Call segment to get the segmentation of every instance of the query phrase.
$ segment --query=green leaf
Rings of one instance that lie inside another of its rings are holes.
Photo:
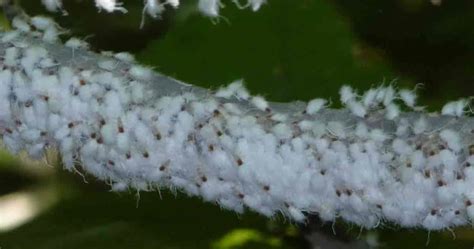
[[[272,100],[285,101],[298,99],[303,100],[321,96],[326,97],[335,96],[341,85],[347,83],[354,84],[361,88],[367,88],[374,83],[395,78],[395,76],[377,53],[357,43],[350,29],[350,24],[339,15],[333,6],[325,1],[308,0],[303,1],[272,0],[256,13],[249,10],[239,10],[230,3],[222,12],[223,17],[216,22],[197,13],[177,10],[177,20],[163,39],[153,41],[144,51],[138,54],[141,61],[156,67],[157,70],[192,84],[215,87],[243,77],[253,92],[266,95]]]

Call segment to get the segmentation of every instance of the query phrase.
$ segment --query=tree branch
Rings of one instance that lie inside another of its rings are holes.
[[[48,147],[57,148],[61,154],[65,169],[72,170],[79,168],[110,184],[113,190],[120,191],[129,188],[150,191],[160,188],[178,189],[237,212],[243,212],[245,207],[267,216],[273,216],[279,213],[303,223],[307,214],[315,214],[325,221],[332,221],[338,218],[372,229],[383,222],[392,222],[405,227],[420,227],[436,230],[469,224],[474,215],[474,194],[471,190],[474,185],[474,151],[473,142],[474,118],[463,116],[468,100],[449,103],[443,110],[444,115],[425,113],[409,99],[406,90],[397,92],[392,86],[382,86],[359,96],[349,87],[341,88],[341,98],[346,107],[340,110],[326,108],[323,100],[317,99],[308,103],[269,103],[259,96],[250,96],[241,83],[236,82],[215,92],[183,83],[136,64],[128,54],[92,53],[81,40],[70,40],[64,45],[51,38],[51,30],[61,30],[56,24],[34,19],[13,22],[18,30],[1,34],[0,54],[3,59],[0,75],[0,130],[5,145],[13,154],[25,149],[33,158],[41,158]],[[416,111],[398,113],[401,102]],[[35,25],[37,31],[28,30],[30,24]]]

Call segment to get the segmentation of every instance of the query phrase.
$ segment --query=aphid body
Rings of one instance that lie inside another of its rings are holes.
[[[319,98],[318,99],[314,99],[308,102],[308,103],[305,110],[307,114],[312,115],[316,114],[318,112],[326,106],[327,102],[327,100]]]

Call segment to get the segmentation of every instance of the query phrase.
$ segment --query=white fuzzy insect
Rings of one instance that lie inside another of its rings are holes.
[[[35,65],[41,61],[41,59],[47,58],[48,57],[48,53],[46,49],[42,48],[43,47],[32,46],[24,51],[24,54],[20,61],[20,63],[24,70],[28,76],[32,77],[35,69]],[[39,75],[39,71],[38,70],[37,75]]]
[[[457,159],[458,159],[456,155],[452,151],[445,149],[444,149],[439,152],[440,159],[445,167],[453,171],[458,164]]]
[[[385,88],[385,91],[383,101],[384,106],[386,106],[390,105],[395,98],[396,96],[396,92],[394,88],[390,85],[389,86]]]
[[[56,27],[57,25],[54,21],[54,20],[48,17],[42,16],[35,16],[30,19],[31,24],[37,29],[40,30],[46,30],[51,27]]]
[[[103,115],[111,119],[115,119],[121,116],[123,112],[123,107],[121,101],[120,96],[117,92],[113,91],[109,91],[104,97],[103,110],[102,108],[103,114]]]
[[[345,105],[348,107],[352,114],[358,117],[364,118],[367,114],[367,110],[365,106],[361,103],[357,101],[350,101]]]
[[[362,97],[362,103],[368,108],[372,107],[377,104],[376,103],[377,89],[376,89],[370,88],[372,89],[367,90]]]
[[[291,205],[288,209],[288,211],[293,220],[295,220],[297,222],[303,222],[306,218],[304,214],[299,210],[296,208],[292,206]]]
[[[457,116],[456,113],[456,101],[452,101],[447,103],[443,106],[441,111],[442,115],[446,115]]]
[[[12,23],[12,27],[13,27],[18,30],[22,32],[30,32],[31,30],[31,26],[22,18],[18,16],[17,16],[13,18]]]
[[[428,214],[424,219],[422,223],[423,227],[431,231],[435,231],[443,229],[446,225],[442,219],[436,214]]]
[[[352,102],[356,99],[357,95],[351,86],[345,85],[341,87],[339,91],[340,97],[340,101],[345,105],[346,105],[351,102]]]
[[[218,89],[215,94],[216,97],[225,98],[230,98],[234,96],[238,93],[238,90],[243,88],[245,89],[242,78],[238,80],[234,81],[228,85],[227,86],[223,86]]]
[[[285,114],[281,113],[274,113],[271,117],[272,120],[279,122],[285,122],[288,118],[289,117]]]
[[[230,103],[225,103],[224,105],[223,103],[224,110],[229,113],[232,114],[236,115],[240,115],[242,114],[242,110],[240,110],[240,109],[236,104]]]
[[[415,90],[401,89],[398,93],[401,99],[405,105],[411,108],[415,108],[417,97]]]
[[[198,9],[205,15],[211,17],[219,17],[220,1],[221,0],[199,0],[198,5]]]
[[[116,145],[118,150],[124,153],[127,153],[130,148],[130,140],[128,135],[126,134],[118,134],[116,139],[117,139]]]
[[[27,142],[31,144],[32,144],[37,141],[40,137],[40,131],[36,129],[29,129],[27,130],[23,130],[20,134],[21,137]]]
[[[139,65],[135,65],[130,68],[129,73],[134,79],[146,81],[152,80],[151,79],[153,75],[153,70],[147,67],[146,67]]]
[[[72,37],[64,44],[65,46],[70,48],[74,50],[73,51],[76,49],[85,49],[85,50],[89,48],[89,44],[85,41],[77,38],[76,37]]]
[[[49,11],[53,12],[57,12],[58,10],[62,10],[62,1],[60,0],[42,0],[43,5],[45,5],[46,9]]]
[[[12,133],[14,134],[4,135],[2,139],[3,141],[3,143],[10,152],[14,154],[18,154],[22,149],[23,148],[23,144],[19,142],[22,140],[19,138],[19,134],[16,132]]]
[[[161,13],[165,10],[164,4],[162,4],[157,0],[145,0],[146,2],[144,8],[144,12],[148,13],[151,17],[155,18],[160,17]],[[143,22],[142,20],[142,25],[140,26],[143,26]]]
[[[117,11],[124,13],[125,13],[129,12],[123,6],[122,8],[123,3],[117,3],[117,1],[115,0],[95,0],[96,6],[99,10],[99,11],[103,9],[109,13]]]
[[[109,71],[113,71],[116,67],[116,62],[112,60],[103,60],[98,62],[98,67],[105,70]]]
[[[249,2],[251,6],[253,11],[258,11],[262,5],[266,3],[267,0],[249,0]]]
[[[272,132],[277,138],[282,139],[287,139],[291,138],[292,134],[292,132],[291,128],[287,125],[283,123],[280,123],[272,127]]]
[[[178,0],[168,0],[163,4],[168,4],[174,8],[178,8],[180,4],[180,1]]]
[[[375,98],[377,103],[383,103],[387,89],[387,87],[381,86],[376,89],[377,93]]]
[[[359,122],[356,127],[355,130],[354,135],[361,139],[367,139],[369,135],[368,127],[362,122]]]
[[[463,116],[465,112],[465,108],[467,108],[468,107],[470,112],[472,113],[472,110],[470,108],[470,100],[468,99],[460,99],[462,100],[458,100],[455,107],[455,112],[458,117]]]
[[[462,148],[461,138],[459,134],[459,133],[456,132],[450,129],[445,129],[439,133],[440,138],[447,143],[448,147],[449,148],[455,152],[459,152]]]
[[[17,30],[12,30],[14,31],[9,31],[4,33],[1,39],[2,42],[5,43],[11,42],[16,39],[17,39],[20,34],[21,33]]]
[[[135,61],[135,57],[131,53],[125,52],[120,52],[113,55],[113,56],[117,59],[123,62],[130,63],[134,63]]]
[[[138,104],[143,103],[146,99],[146,93],[145,89],[143,85],[136,81],[132,81],[130,84],[131,92],[131,101]]]
[[[339,138],[345,138],[347,134],[346,133],[346,128],[343,123],[336,121],[332,121],[328,123],[327,126],[322,126],[325,127],[326,127],[327,131],[333,135]],[[316,123],[315,126],[317,125]]]
[[[470,205],[466,208],[467,214],[467,215],[470,221],[473,222],[474,222],[474,205]]]
[[[417,135],[418,135],[422,134],[426,132],[428,128],[428,124],[426,119],[422,117],[418,118],[413,125],[413,132]]]
[[[42,40],[49,43],[54,43],[59,41],[59,37],[60,33],[58,29],[54,26],[50,26],[44,31],[43,35]]]
[[[387,105],[385,111],[386,109],[385,117],[389,120],[393,120],[397,118],[400,114],[400,110],[399,106],[393,103],[391,103]]]
[[[389,136],[382,131],[384,130],[378,129],[374,129],[370,131],[369,136],[371,139],[377,142],[383,142],[389,138]]]
[[[73,152],[75,145],[74,139],[71,137],[67,137],[63,138],[60,144],[59,148],[61,153],[68,154]]]
[[[268,102],[261,96],[255,96],[251,98],[251,103],[258,109],[262,111],[270,111]]]
[[[413,151],[410,145],[407,144],[404,140],[397,138],[395,139],[394,139],[392,143],[392,147],[394,151],[395,152],[400,155],[409,155]]]
[[[111,145],[115,143],[117,136],[118,132],[117,125],[113,122],[108,122],[101,128],[100,133],[102,137],[105,144]]]
[[[410,155],[409,160],[411,161],[412,167],[416,169],[420,169],[424,167],[426,163],[426,159],[423,153],[424,152],[420,150],[416,150]]]
[[[18,63],[19,49],[15,47],[10,47],[5,50],[4,63],[7,66],[14,67],[12,66],[17,66]]]
[[[44,157],[45,147],[46,146],[42,143],[38,143],[27,147],[27,151],[29,156],[33,159],[34,159],[38,160]]]
[[[111,185],[111,191],[114,192],[123,192],[127,191],[129,187],[127,183],[123,182],[116,182]]]
[[[44,58],[40,60],[39,64],[40,68],[49,68],[54,66],[58,66],[59,64],[51,58]]]
[[[303,120],[298,123],[298,127],[303,131],[310,131],[313,127],[313,122],[308,120]]]
[[[307,114],[312,115],[316,114],[318,112],[322,109],[325,108],[328,102],[327,100],[319,98],[309,101],[308,103],[305,110]]]
[[[443,106],[442,111],[441,110],[442,115],[448,115],[452,116],[461,117],[463,116],[465,112],[465,108],[469,105],[469,100],[465,99],[459,99],[461,100],[453,101],[449,102]]]
[[[234,88],[235,88],[234,92],[236,97],[240,100],[247,100],[250,98],[250,94],[244,84],[243,80],[240,80],[236,82],[235,86],[234,84],[229,85],[229,87]]]

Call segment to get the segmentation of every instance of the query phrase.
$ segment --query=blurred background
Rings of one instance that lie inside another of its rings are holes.
[[[380,84],[394,83],[401,87],[413,87],[419,83],[423,84],[420,95],[422,105],[428,105],[430,110],[439,109],[446,101],[460,97],[474,95],[474,1],[418,0],[271,0],[258,12],[239,10],[229,1],[223,0],[225,7],[219,20],[210,20],[196,11],[196,0],[183,1],[179,10],[170,9],[157,21],[146,16],[144,29],[139,28],[142,17],[142,1],[133,0],[124,1],[128,15],[99,13],[91,0],[63,0],[69,16],[53,15],[56,21],[70,30],[73,35],[86,38],[96,50],[128,51],[134,53],[140,61],[163,73],[186,82],[210,88],[214,88],[244,77],[250,90],[275,101],[308,100],[315,97],[329,98],[337,102],[340,85],[350,84],[361,91]],[[0,248],[10,249],[17,248],[178,248],[310,248],[303,235],[309,228],[302,225],[295,225],[279,216],[271,220],[250,212],[241,216],[221,209],[216,205],[165,190],[160,193],[110,193],[108,185],[98,182],[91,176],[63,171],[57,161],[57,156],[52,150],[41,163],[29,161],[24,155],[14,156],[0,151]],[[429,239],[428,248],[474,248],[474,231],[470,228],[463,228],[452,231],[434,232],[400,228],[389,224],[377,230],[369,231],[338,221],[333,235],[331,224],[318,224],[318,230],[340,241],[354,241],[361,248],[422,248]],[[47,14],[40,1],[18,1],[30,15]],[[2,26],[9,28],[4,17]]]

